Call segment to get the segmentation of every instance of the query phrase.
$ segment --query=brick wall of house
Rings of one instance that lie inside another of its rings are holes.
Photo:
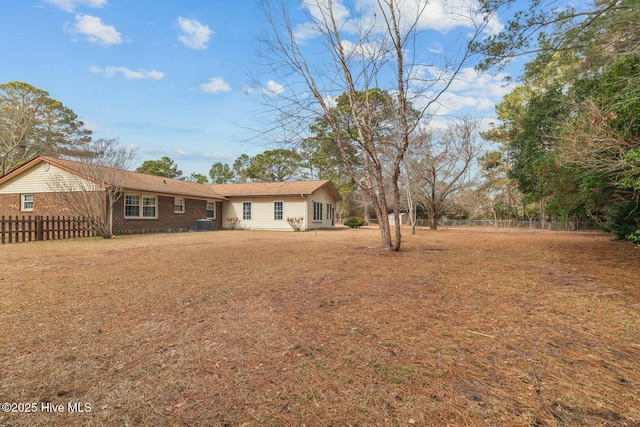
[[[154,232],[163,232],[196,230],[196,220],[206,218],[206,201],[185,198],[185,213],[174,213],[174,197],[157,196],[157,214],[158,218],[154,219],[136,218],[124,218],[124,197],[119,199],[114,207],[113,230],[115,234],[130,234]],[[220,202],[216,202],[216,218],[212,224],[212,230],[218,230],[222,228],[221,213],[222,207]]]
[[[27,214],[20,211],[20,194],[0,194],[0,216],[11,216]]]
[[[129,234],[157,232],[196,230],[196,220],[206,218],[206,201],[185,198],[185,213],[174,213],[174,197],[158,196],[158,219],[124,219],[124,197],[119,198],[114,207],[113,230],[115,234]],[[30,212],[21,211],[20,194],[0,194],[0,216],[42,216],[78,216],[79,214],[69,208],[68,198],[58,193],[34,193],[34,209]],[[212,230],[222,230],[222,202],[216,202],[216,219],[212,221]]]
[[[21,211],[21,194],[0,194],[0,216],[34,216],[38,215],[47,216],[79,216],[80,213],[70,208],[69,203],[70,197],[64,194],[58,193],[33,193],[33,211]]]

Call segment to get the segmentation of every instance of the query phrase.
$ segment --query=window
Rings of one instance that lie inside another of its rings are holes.
[[[331,204],[327,203],[326,206],[327,211],[326,212],[326,219],[331,220],[335,219],[334,218],[335,212],[334,206]]]
[[[243,202],[243,220],[251,220],[252,214],[252,206],[251,202]]]
[[[140,217],[140,195],[125,195],[125,217]]]
[[[125,218],[156,218],[156,196],[144,196],[132,194],[125,194],[124,204]]]
[[[314,200],[313,205],[313,221],[319,222],[322,221],[322,217],[323,213],[322,214],[323,208],[323,204],[320,202],[315,202]]]
[[[156,216],[156,197],[152,196],[143,196],[143,214],[142,216],[146,218],[155,218]]]
[[[174,212],[177,213],[184,213],[185,209],[184,208],[184,199],[182,198],[174,198]]]
[[[209,201],[208,200],[206,207],[206,217],[209,219],[215,219],[216,217],[216,206],[215,202]]]
[[[33,194],[24,194],[22,195],[21,196],[21,211],[33,211]]]
[[[275,201],[274,204],[274,220],[283,220],[283,202],[281,201]]]

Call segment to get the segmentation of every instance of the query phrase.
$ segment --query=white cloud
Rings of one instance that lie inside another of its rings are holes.
[[[433,0],[426,2],[404,1],[400,0],[395,5],[398,10],[396,14],[400,20],[401,26],[406,28],[417,21],[418,30],[435,30],[445,33],[456,28],[473,28],[483,24],[483,17],[480,13],[480,0]],[[378,0],[361,0],[362,10],[369,14],[379,13]],[[487,23],[486,32],[493,33],[503,28],[497,17],[491,16]]]
[[[244,93],[249,94],[257,93],[272,96],[278,95],[284,92],[285,88],[283,85],[273,80],[267,82],[266,86],[257,88],[248,86],[244,87]]]
[[[348,40],[343,40],[342,43],[343,48],[347,56],[355,56],[360,59],[366,61],[377,60],[381,60],[388,56],[389,52],[385,50],[382,46],[374,43],[354,43]]]
[[[504,28],[498,17],[490,16],[485,24],[484,17],[480,12],[480,0],[434,0],[426,1],[398,0],[395,4],[397,15],[402,32],[417,23],[417,30],[434,30],[444,33],[457,28],[465,28],[472,29],[486,24],[485,33],[494,34]],[[342,32],[356,34],[363,28],[374,28],[379,32],[386,32],[387,28],[383,20],[384,15],[389,16],[388,10],[382,11],[378,0],[358,0],[355,7],[350,8],[344,5],[345,0],[330,0],[333,8],[333,17]],[[296,25],[294,34],[297,40],[305,40],[318,35],[311,22]],[[319,8],[316,1],[302,0],[303,5],[311,20],[317,22],[324,22],[323,13]]]
[[[196,20],[179,17],[178,22],[181,32],[177,38],[187,47],[194,49],[206,49],[206,45],[210,38],[213,32],[208,26],[202,24]]]
[[[352,31],[352,24],[349,19],[351,15],[350,10],[342,4],[342,0],[331,0],[333,9],[333,17],[336,21],[337,26],[347,31]],[[302,0],[302,6],[313,21],[318,22],[324,22],[326,19],[322,16],[327,13],[324,10],[324,6],[320,7],[318,6],[318,2],[314,0]],[[294,30],[294,36],[296,40],[301,41],[315,37],[319,34],[315,25],[310,22],[307,22],[296,26]]]
[[[342,0],[331,0],[333,9],[333,20],[334,18],[339,28],[350,18],[351,13],[349,9],[342,4]],[[302,3],[303,6],[310,15],[315,19],[321,21],[323,20],[324,6],[322,8],[318,7],[319,2],[307,0],[303,0]],[[326,2],[320,2],[320,4],[324,4]]]
[[[231,86],[220,77],[214,77],[210,78],[209,82],[198,85],[200,89],[205,92],[214,94],[220,92],[226,92],[231,90]]]
[[[124,78],[129,79],[142,79],[159,80],[164,77],[164,73],[154,70],[149,71],[143,70],[132,70],[126,67],[122,66],[110,66],[103,68],[97,66],[93,66],[90,70],[95,73],[103,74],[109,77],[113,76],[118,73],[122,74]]]
[[[107,4],[107,0],[45,0],[45,2],[55,6],[65,11],[70,12],[74,12],[77,6],[87,6],[93,8],[100,8]]]
[[[334,108],[337,107],[337,102],[336,97],[328,95],[324,97],[324,101],[326,105],[330,108]]]
[[[164,156],[169,156],[178,160],[197,161],[204,159],[213,159],[217,161],[231,162],[237,158],[237,155],[223,152],[207,151],[188,151],[178,148],[171,148],[152,146],[144,146],[130,145],[131,148],[143,155],[144,159],[152,159]]]
[[[454,92],[476,92],[481,93],[486,97],[501,98],[508,93],[511,89],[504,84],[506,74],[492,75],[488,73],[478,73],[474,68],[463,68],[460,72],[450,88]]]
[[[75,25],[71,28],[67,29],[68,32],[78,34],[84,35],[89,42],[100,44],[106,46],[122,43],[121,33],[116,31],[115,27],[102,23],[100,18],[88,15],[75,15]]]
[[[263,92],[269,94],[277,95],[281,94],[284,90],[284,86],[279,83],[273,80],[267,81],[267,85]]]
[[[488,73],[481,74],[472,68],[463,68],[445,91],[439,98],[438,102],[432,105],[428,112],[439,115],[445,115],[455,113],[471,113],[475,115],[479,113],[485,115],[488,111],[491,115],[494,108],[511,89],[505,82],[506,74],[492,75]],[[416,67],[412,74],[414,93],[413,103],[416,108],[424,108],[430,100],[437,96],[438,91],[443,90],[451,75],[441,71],[436,67]]]
[[[318,34],[316,27],[310,23],[302,23],[304,24],[299,24],[295,26],[293,34],[295,39],[300,42],[309,39],[316,37]]]

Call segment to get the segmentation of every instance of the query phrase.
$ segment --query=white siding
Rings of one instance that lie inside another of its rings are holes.
[[[306,221],[305,210],[306,202],[304,198],[300,196],[275,196],[271,197],[259,196],[239,196],[237,197],[230,197],[230,200],[223,203],[222,216],[222,225],[224,229],[229,229],[229,223],[226,218],[236,217],[240,219],[236,229],[283,230],[292,230],[286,219],[289,217],[303,217]],[[279,201],[283,202],[283,220],[274,220],[274,201]],[[243,220],[243,202],[251,202],[252,206],[252,220]]]
[[[99,187],[91,182],[57,167],[52,165],[47,169],[42,168],[41,165],[46,163],[41,163],[22,173],[12,180],[4,184],[0,189],[0,194],[46,193],[51,192],[55,192],[56,187],[67,191],[99,190]]]
[[[320,188],[311,195],[283,196],[229,196],[230,200],[223,203],[222,215],[222,225],[225,230],[230,228],[227,219],[235,217],[241,219],[235,228],[240,229],[271,230],[293,230],[286,220],[289,217],[303,217],[302,230],[310,230],[331,227],[334,222],[328,215],[327,207],[328,203],[335,209],[335,201],[329,191],[324,188]],[[274,220],[274,201],[282,201],[284,205],[283,220]],[[313,222],[313,201],[322,203],[322,221]],[[243,220],[243,202],[252,202],[252,220]]]
[[[313,194],[307,196],[308,200],[307,211],[307,218],[309,219],[309,223],[307,229],[322,228],[331,227],[333,222],[331,218],[328,217],[327,204],[331,205],[335,208],[335,201],[331,196],[330,192],[326,188],[322,187],[314,192]],[[314,202],[322,203],[322,221],[313,221],[314,207]]]

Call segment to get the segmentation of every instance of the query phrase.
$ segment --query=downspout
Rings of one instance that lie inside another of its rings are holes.
[[[304,215],[303,219],[304,223],[304,228],[306,232],[307,229],[307,224],[308,226],[307,220],[308,206],[307,206],[305,197],[303,193],[300,193],[300,195],[304,202],[304,207],[305,207],[304,211]]]

